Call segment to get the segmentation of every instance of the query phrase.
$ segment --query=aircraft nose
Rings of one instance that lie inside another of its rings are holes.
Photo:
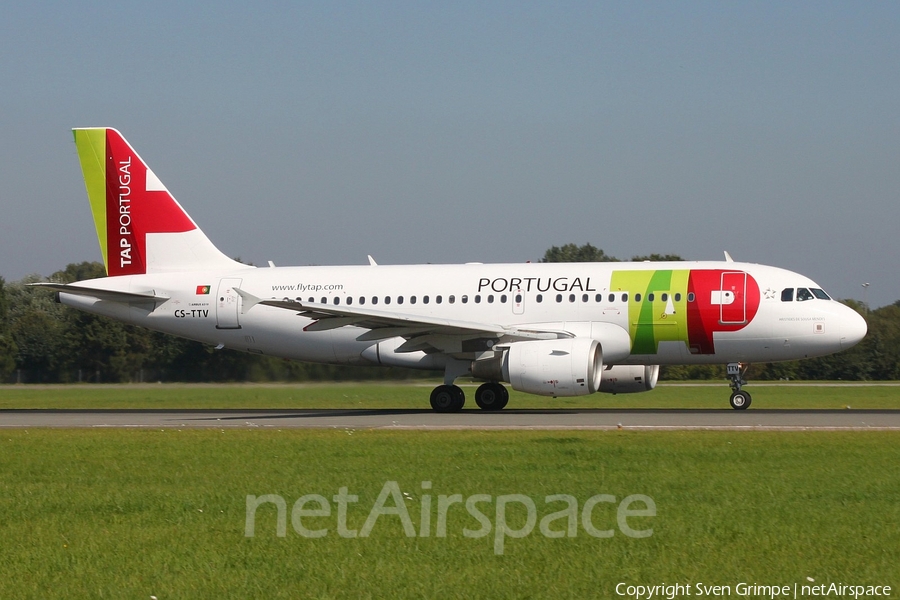
[[[860,342],[865,336],[867,332],[867,324],[864,318],[854,310],[845,306],[845,311],[841,321],[840,332],[840,344],[842,349],[850,348]]]

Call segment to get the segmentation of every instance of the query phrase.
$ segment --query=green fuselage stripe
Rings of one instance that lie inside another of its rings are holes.
[[[688,342],[687,312],[687,290],[690,270],[650,270],[646,271],[617,271],[613,273],[611,281],[611,290],[629,292],[628,308],[629,331],[632,341],[632,354],[657,354],[659,341],[677,341]]]

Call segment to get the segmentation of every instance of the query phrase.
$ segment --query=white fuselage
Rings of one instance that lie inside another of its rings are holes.
[[[595,338],[602,344],[605,364],[689,364],[771,362],[825,355],[857,343],[866,332],[865,322],[855,311],[821,294],[819,286],[804,276],[779,268],[735,262],[669,262],[661,263],[560,263],[248,268],[225,272],[191,271],[112,277],[75,284],[123,292],[152,293],[170,298],[158,304],[113,302],[61,292],[62,303],[148,328],[222,347],[297,360],[338,364],[381,364],[443,369],[448,356],[473,359],[478,351],[423,352],[395,352],[406,340],[401,335],[379,340],[357,339],[368,330],[352,325],[322,330],[306,330],[315,321],[290,310],[262,305],[247,310],[236,288],[261,299],[290,300],[305,304],[390,311],[401,317],[442,319],[565,332],[571,336]],[[811,299],[800,299],[796,290],[806,290]]]

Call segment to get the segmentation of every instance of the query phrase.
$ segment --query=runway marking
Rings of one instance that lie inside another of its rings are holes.
[[[415,426],[406,426],[398,425],[366,428],[362,427],[356,429],[437,430],[505,430],[588,431],[597,430],[618,431],[782,431],[786,432],[813,431],[900,431],[900,426],[876,426],[870,427],[848,426],[824,426],[820,427],[812,426],[708,426],[638,425],[617,427],[608,425],[588,426],[531,426],[527,425],[517,426],[513,425],[505,426],[472,426],[468,427],[423,425]]]
[[[470,410],[457,413],[438,414],[427,410],[364,409],[174,410],[148,409],[91,410],[16,409],[0,411],[0,428],[147,428],[170,429],[205,428],[284,429],[293,428],[363,430],[496,430],[575,431],[606,430],[639,431],[763,431],[790,432],[815,431],[900,431],[900,409],[848,410],[800,410],[794,409],[745,411],[698,409],[558,409],[522,409],[497,412]]]

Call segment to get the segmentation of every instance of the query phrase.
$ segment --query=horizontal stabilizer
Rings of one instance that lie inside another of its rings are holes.
[[[150,302],[161,304],[169,300],[169,297],[158,295],[152,291],[145,293],[137,293],[86,287],[73,284],[49,283],[30,283],[29,286],[55,290],[59,292],[76,295],[96,298],[100,300],[123,303]]]

